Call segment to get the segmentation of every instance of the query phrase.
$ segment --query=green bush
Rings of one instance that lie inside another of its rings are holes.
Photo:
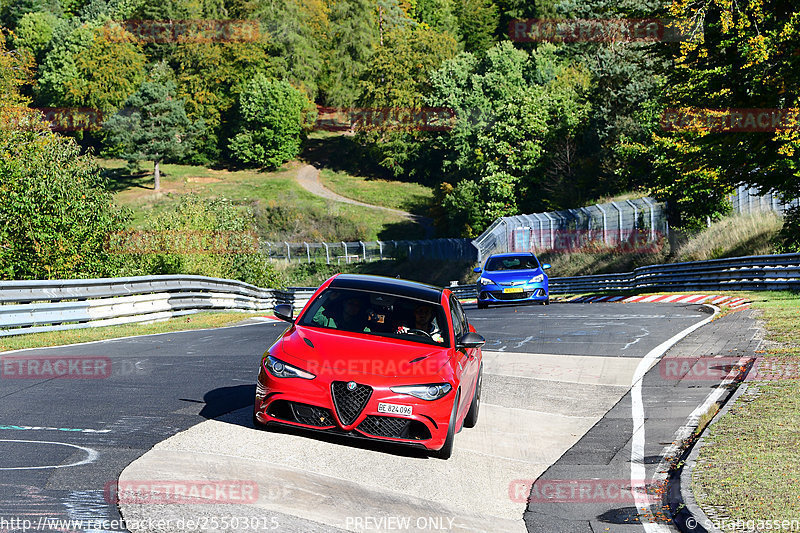
[[[796,206],[787,210],[785,214],[783,226],[775,242],[776,248],[778,253],[800,253],[800,207]]]
[[[304,95],[285,81],[272,81],[261,74],[246,84],[239,98],[239,110],[240,118],[237,130],[229,145],[233,158],[244,164],[273,169],[298,156],[305,136],[305,129],[316,120],[316,110]]]
[[[106,192],[98,167],[89,156],[81,156],[79,148],[73,140],[50,132],[33,118],[28,127],[0,127],[0,236],[0,279],[54,279],[114,276],[122,259],[110,253],[105,245],[109,236],[123,227],[127,215],[113,205],[111,195]]]
[[[193,194],[182,197],[176,209],[162,214],[151,220],[142,230],[126,232],[120,235],[116,245],[117,252],[129,258],[125,274],[130,275],[183,274],[199,275],[238,280],[262,287],[282,287],[286,284],[261,249],[259,239],[254,229],[252,214],[248,211],[243,213],[227,199],[203,200]]]

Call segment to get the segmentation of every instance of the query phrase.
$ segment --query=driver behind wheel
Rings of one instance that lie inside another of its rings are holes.
[[[414,330],[421,331],[430,336],[433,341],[440,343],[444,341],[432,307],[424,304],[420,304],[415,307],[413,315],[414,317],[413,324],[409,326],[400,325],[397,329],[397,334],[413,333]]]

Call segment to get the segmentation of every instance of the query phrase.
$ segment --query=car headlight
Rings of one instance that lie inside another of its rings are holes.
[[[528,283],[536,283],[544,281],[544,274],[539,274],[530,279]]]
[[[423,400],[430,401],[439,399],[445,396],[452,388],[449,383],[441,383],[437,384],[415,385],[391,387],[391,391],[396,393],[410,395]]]
[[[478,280],[478,283],[483,285],[496,284],[495,282],[488,278],[483,277]]]
[[[272,356],[267,356],[264,366],[272,376],[279,378],[299,378],[311,380],[315,378],[315,375],[288,364]]]

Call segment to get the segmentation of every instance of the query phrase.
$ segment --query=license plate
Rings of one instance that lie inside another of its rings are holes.
[[[378,412],[381,413],[393,414],[397,414],[405,416],[412,416],[412,406],[384,403],[378,403]]]
[[[503,289],[503,293],[519,293],[523,292],[523,288],[521,287],[517,287],[513,288],[505,288]]]

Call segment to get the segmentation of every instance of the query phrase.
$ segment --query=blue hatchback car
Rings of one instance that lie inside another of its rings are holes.
[[[487,259],[482,270],[479,266],[473,270],[481,274],[477,282],[478,302],[478,308],[487,308],[490,303],[514,303],[537,302],[545,305],[549,304],[549,296],[548,277],[544,270],[551,268],[549,264],[540,264],[534,253],[506,253],[492,255]]]

